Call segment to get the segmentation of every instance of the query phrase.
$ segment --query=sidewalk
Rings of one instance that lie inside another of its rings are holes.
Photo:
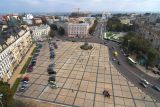
[[[139,65],[137,62],[136,66],[137,68],[146,74],[150,76],[158,79],[160,76],[160,75],[156,74],[153,73],[152,70],[149,70],[145,68],[146,67]],[[135,56],[129,56],[133,59],[136,60]]]
[[[34,43],[32,47],[31,47],[26,55],[23,60],[19,65],[15,71],[14,72],[11,78],[8,82],[10,84],[11,88],[12,86],[16,80],[18,78],[23,76],[24,75],[26,74],[20,74],[21,71],[26,62],[31,55],[32,52],[36,45]]]
[[[160,76],[160,75],[156,74],[155,74],[150,70],[148,70],[144,67],[138,64],[137,63],[136,67],[143,72],[150,76],[158,79]]]

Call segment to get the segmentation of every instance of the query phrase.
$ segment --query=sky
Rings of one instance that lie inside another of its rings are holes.
[[[70,12],[77,11],[77,8],[80,8],[80,11],[85,11],[90,12],[94,11],[95,12],[105,11],[110,12],[159,12],[160,14],[160,0],[1,0],[0,3],[0,13],[7,13],[26,12]]]

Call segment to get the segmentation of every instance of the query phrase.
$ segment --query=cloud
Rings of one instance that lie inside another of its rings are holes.
[[[24,12],[22,11],[28,12],[26,11],[41,12],[54,12],[61,11],[59,12],[74,11],[75,9],[76,8],[80,8],[80,10],[89,11],[159,11],[160,13],[160,0],[2,0],[0,4],[0,12],[4,11],[15,12],[19,12],[17,11]]]

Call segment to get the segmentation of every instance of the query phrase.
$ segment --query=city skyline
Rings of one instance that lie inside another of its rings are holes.
[[[24,12],[69,12],[76,11],[78,7],[79,9],[80,7],[80,11],[94,11],[98,12],[100,11],[119,12],[160,12],[160,6],[159,8],[160,2],[160,0],[119,0],[117,3],[117,0],[89,0],[91,1],[81,0],[78,1],[74,0],[35,0],[4,0],[6,1],[2,0],[0,6],[0,13],[5,13]]]

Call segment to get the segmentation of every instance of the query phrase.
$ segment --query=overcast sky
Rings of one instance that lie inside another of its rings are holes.
[[[0,13],[4,13],[25,12],[71,12],[76,10],[76,8],[80,8],[81,11],[107,11],[111,12],[115,11],[120,12],[147,12],[145,11],[154,12],[160,12],[160,0],[1,0],[0,3]]]

